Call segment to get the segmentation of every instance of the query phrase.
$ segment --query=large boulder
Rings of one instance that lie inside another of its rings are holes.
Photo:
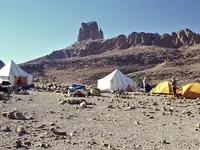
[[[128,42],[127,43],[127,39],[125,35],[120,35],[116,37],[115,40],[115,48],[118,49],[128,49],[130,46]]]
[[[114,38],[109,39],[105,40],[102,44],[103,46],[102,50],[105,51],[111,51],[115,49],[115,43]]]
[[[172,41],[172,36],[166,33],[164,34],[160,37],[161,38],[156,39],[153,41],[153,45],[159,46],[162,47],[170,48],[174,48],[174,45]]]
[[[153,40],[153,36],[154,37],[152,33],[143,33],[142,36],[142,41],[143,45],[152,45]]]
[[[189,41],[188,43],[188,38],[184,30],[181,30],[177,32],[178,37],[182,45],[186,46],[187,44],[188,46]]]
[[[146,33],[142,32],[138,33],[137,32],[133,32],[127,36],[127,41],[131,46],[140,45],[152,45],[152,42],[154,34],[150,33]]]
[[[178,48],[182,46],[183,45],[180,41],[176,32],[172,32],[172,42],[176,48]]]
[[[97,22],[93,21],[91,22],[85,23],[81,23],[81,28],[80,26],[78,37],[78,41],[80,41],[90,39],[94,40],[97,39],[103,39],[103,33],[102,29],[99,29]]]
[[[133,32],[127,36],[127,41],[130,45],[134,46],[135,45],[136,35],[137,37],[137,32]]]

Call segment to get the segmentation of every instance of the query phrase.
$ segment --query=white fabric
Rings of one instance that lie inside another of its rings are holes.
[[[3,67],[0,71],[0,82],[5,81],[9,81],[13,86],[14,84],[14,77],[27,77],[27,84],[30,85],[33,83],[32,80],[32,75],[31,75],[27,73],[18,66],[15,62],[11,60],[10,62]]]
[[[101,90],[121,90],[125,91],[129,84],[129,86],[134,90],[132,91],[136,91],[135,84],[133,80],[129,78],[117,69],[105,77],[101,79],[98,80],[97,87]]]

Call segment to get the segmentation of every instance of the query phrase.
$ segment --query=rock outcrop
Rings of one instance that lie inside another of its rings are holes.
[[[101,28],[99,29],[97,22],[93,21],[91,22],[85,23],[81,23],[81,26],[79,30],[78,41],[81,41],[89,39],[95,40],[96,39],[102,39],[104,38],[102,29]]]
[[[173,48],[177,49],[181,47],[194,46],[192,45],[200,44],[200,35],[195,33],[189,29],[187,29],[181,30],[177,32],[173,32],[170,34],[164,33],[166,34],[161,35],[157,33],[134,32],[133,32],[127,36],[122,34],[110,39],[103,39],[103,33],[102,29],[99,29],[97,22],[91,22],[87,23],[81,23],[81,27],[80,28],[78,37],[78,41],[66,48],[61,50],[56,50],[46,57],[51,60],[54,59],[64,59],[74,57],[81,57],[98,54],[117,49],[127,49],[134,46],[149,46],[153,45],[155,46],[169,48]]]

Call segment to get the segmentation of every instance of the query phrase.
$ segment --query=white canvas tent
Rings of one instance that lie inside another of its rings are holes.
[[[33,79],[32,75],[31,75],[27,73],[18,66],[15,62],[11,60],[10,62],[3,67],[0,71],[0,83],[2,83],[2,81],[8,81],[14,86],[16,83],[17,79],[21,78],[22,79],[22,83],[25,85],[30,85],[34,82],[32,82],[32,77]]]
[[[131,87],[132,90],[135,91],[136,91],[135,82],[131,79],[129,78],[120,71],[117,69],[105,77],[101,79],[98,80],[97,86],[100,90],[104,91],[102,90],[121,90],[126,91],[126,89]]]

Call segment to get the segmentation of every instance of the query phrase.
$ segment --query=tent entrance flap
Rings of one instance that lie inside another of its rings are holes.
[[[14,86],[17,86],[17,82],[19,79],[20,78],[22,82],[23,87],[24,86],[27,86],[28,85],[27,81],[27,77],[24,77],[20,76],[18,77],[14,77]]]

